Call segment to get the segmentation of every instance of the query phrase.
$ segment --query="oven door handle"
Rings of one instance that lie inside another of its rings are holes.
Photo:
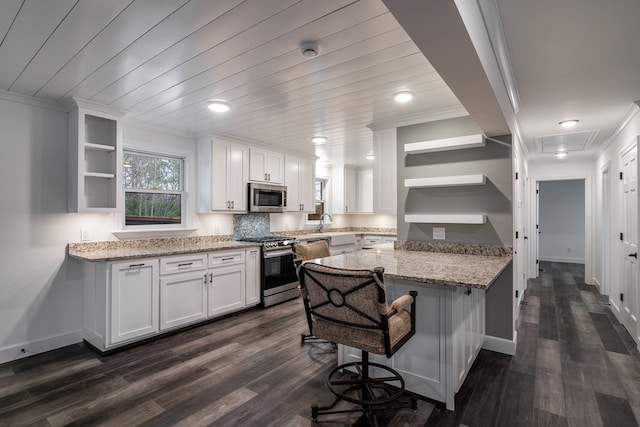
[[[284,250],[269,251],[265,251],[263,257],[266,259],[278,257],[280,257],[284,255],[292,255],[294,254],[292,250],[290,249],[282,249]]]

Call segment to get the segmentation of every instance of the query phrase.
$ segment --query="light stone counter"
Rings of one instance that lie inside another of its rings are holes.
[[[393,242],[374,246],[373,248],[316,260],[314,261],[330,267],[353,269],[372,269],[376,267],[385,267],[384,276],[389,278],[412,281],[429,284],[466,287],[482,289],[487,289],[512,261],[512,255],[496,256],[475,255],[394,249]]]
[[[82,243],[70,243],[68,247],[68,253],[70,257],[81,260],[95,262],[116,261],[130,259],[174,255],[253,247],[260,247],[260,243],[226,240],[212,236],[204,236],[202,237],[174,238],[156,239],[145,239],[126,241],[113,241]]]

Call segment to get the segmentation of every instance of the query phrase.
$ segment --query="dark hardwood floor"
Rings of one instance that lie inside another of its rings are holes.
[[[329,403],[333,398],[323,382],[338,360],[326,345],[299,345],[299,334],[306,329],[301,301],[295,300],[263,310],[253,310],[106,356],[99,356],[82,343],[0,366],[0,426],[57,426],[66,425],[155,426],[310,426],[310,403]],[[636,426],[640,417],[640,356],[630,336],[618,322],[593,287],[585,284],[582,265],[544,263],[542,277],[529,283],[520,315],[517,354],[513,357],[482,350],[456,398],[456,412],[449,412],[425,400],[420,400],[418,413],[405,410],[380,416],[381,426],[614,426],[619,427]],[[321,426],[367,425],[356,416],[338,415],[317,424]]]
[[[427,426],[581,426],[636,427],[640,421],[640,356],[631,337],[614,316],[594,286],[584,285],[584,269],[581,264],[541,263],[543,271],[538,279],[529,281],[519,319],[517,352],[514,358],[482,349],[456,399],[456,412],[449,412],[435,408],[428,421]]]
[[[337,363],[337,355],[330,344],[300,345],[300,332],[306,332],[306,322],[301,301],[295,300],[265,309],[252,310],[102,357],[81,343],[0,366],[0,426],[60,426],[65,425],[156,426],[310,426],[311,403],[325,405],[332,402],[333,396],[324,384],[327,376]],[[380,426],[424,425],[435,405],[420,399],[417,412],[403,410],[379,415]],[[342,414],[322,417],[318,425],[335,426],[367,425],[357,414]],[[340,409],[348,409],[348,404],[341,404]]]

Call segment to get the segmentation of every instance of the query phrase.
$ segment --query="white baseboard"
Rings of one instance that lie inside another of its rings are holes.
[[[513,340],[509,340],[501,338],[490,336],[485,336],[485,340],[482,348],[488,350],[497,352],[509,355],[515,355],[516,351],[517,339],[517,331],[514,331],[514,336]]]
[[[0,350],[0,364],[16,360],[52,350],[83,341],[82,340],[82,330],[78,330],[72,332],[28,342],[5,347]]]
[[[539,261],[552,262],[566,263],[579,264],[585,264],[585,262],[584,258],[580,258],[560,257],[544,257],[540,256]]]
[[[593,285],[595,285],[597,289],[599,294],[602,294],[601,289],[602,291],[602,288],[600,282],[596,279],[598,278],[592,277],[591,281]]]

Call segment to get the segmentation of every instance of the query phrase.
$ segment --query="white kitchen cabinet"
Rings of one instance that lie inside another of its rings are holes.
[[[118,110],[73,98],[73,109],[69,116],[69,136],[68,159],[69,187],[68,208],[69,212],[113,212],[119,209],[119,192],[122,187],[122,129],[120,120],[122,113]]]
[[[485,291],[471,288],[463,288],[459,287],[452,290],[452,325],[454,325],[453,336],[453,363],[455,386],[456,392],[460,388],[466,377],[484,341],[485,331]]]
[[[344,214],[357,213],[357,173],[356,169],[349,167],[334,167],[332,170],[332,201],[332,213],[337,214]]]
[[[159,318],[158,261],[153,259],[145,259],[111,264],[111,275],[109,295],[110,299],[110,307],[109,314],[110,320],[109,338],[110,345],[154,334],[159,331]]]
[[[254,147],[250,147],[250,165],[249,180],[259,182],[265,182],[275,184],[284,184],[284,155],[279,153]]]
[[[373,165],[373,182],[372,186],[373,196],[373,213],[397,215],[397,141],[396,128],[373,132],[373,152],[374,156]]]
[[[359,169],[357,172],[357,213],[373,213],[373,169]]]
[[[249,307],[259,304],[261,301],[261,285],[260,281],[261,273],[261,252],[259,248],[252,248],[246,250],[245,258],[246,256],[246,273],[245,277],[246,281],[245,292],[245,306]]]
[[[170,329],[199,321],[207,317],[207,295],[206,278],[207,258],[206,254],[194,254],[161,258],[160,263],[160,330]]]
[[[362,239],[362,246],[365,247],[370,247],[376,245],[382,244],[383,240],[382,236],[376,235],[364,235]]]
[[[249,150],[247,146],[218,139],[207,138],[198,141],[198,212],[246,212],[248,203],[247,182],[249,175]]]
[[[289,212],[315,212],[315,196],[314,192],[315,186],[315,162],[310,160],[287,156],[285,158],[285,168],[284,183],[287,187],[287,206],[286,210]]]
[[[237,251],[222,251],[209,254],[208,259],[209,272],[208,291],[208,316],[211,317],[231,312],[245,307],[246,268],[245,261],[245,250],[239,250]]]
[[[159,331],[159,306],[158,259],[138,259],[112,263],[106,262],[101,263],[85,262],[84,267],[84,338],[93,346],[102,351],[153,335]]]

